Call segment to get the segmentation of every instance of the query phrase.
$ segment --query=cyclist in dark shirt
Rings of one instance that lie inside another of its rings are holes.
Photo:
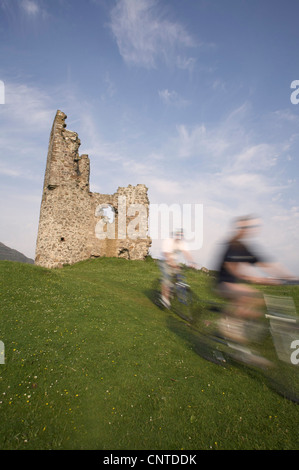
[[[235,232],[227,245],[220,263],[216,288],[216,292],[225,299],[229,300],[225,310],[224,315],[220,321],[219,328],[225,336],[240,342],[247,342],[245,327],[245,320],[257,319],[262,315],[261,308],[264,304],[263,295],[250,284],[277,284],[276,278],[270,278],[248,275],[246,268],[253,266],[263,269],[262,270],[278,277],[285,277],[285,273],[280,266],[269,262],[263,257],[251,251],[246,245],[245,240],[255,235],[257,229],[260,225],[257,218],[247,216],[236,219],[234,224]]]
[[[249,251],[247,247],[238,240],[237,239],[231,241],[228,245],[222,263],[220,267],[219,276],[219,282],[238,282],[239,278],[234,270],[228,267],[228,263],[243,263],[254,264],[258,263],[262,261],[257,255]]]

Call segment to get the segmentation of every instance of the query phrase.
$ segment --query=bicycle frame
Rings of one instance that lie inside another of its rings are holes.
[[[183,303],[186,303],[186,297],[187,290],[191,288],[190,287],[185,281],[186,280],[181,270],[179,270],[175,275],[175,277],[172,292],[173,295],[177,295],[179,301]]]
[[[191,290],[189,285],[186,281],[186,278],[184,272],[184,267],[180,265],[178,271],[174,273],[173,281],[172,285],[170,289],[170,310],[177,314],[184,320],[189,322],[192,321],[192,317],[191,308],[193,298],[195,297]],[[160,282],[159,280],[160,286],[158,296],[156,303],[161,307],[166,307],[161,297],[161,287],[163,280],[163,271],[164,273],[162,262],[159,262],[159,265],[161,273]]]

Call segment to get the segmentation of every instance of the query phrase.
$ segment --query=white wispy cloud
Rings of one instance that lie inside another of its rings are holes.
[[[121,55],[124,61],[130,64],[142,66],[146,68],[155,68],[159,60],[167,64],[170,62],[180,68],[189,68],[193,66],[194,62],[194,58],[187,56],[182,52],[187,48],[194,47],[195,44],[192,38],[183,26],[179,23],[172,22],[164,18],[162,14],[157,0],[119,0],[111,12],[111,29],[116,41]]]
[[[106,72],[103,79],[103,82],[105,89],[101,96],[101,99],[105,100],[107,98],[105,97],[112,98],[116,93],[116,88],[115,84],[110,75],[108,72]]]
[[[11,82],[6,82],[6,98],[5,105],[0,106],[0,122],[2,133],[0,140],[1,154],[0,173],[6,185],[10,183],[9,178],[18,178],[25,186],[35,181],[38,184],[43,177],[42,173],[44,169],[46,150],[50,133],[49,124],[53,120],[56,111],[52,104],[50,95],[37,87],[32,86],[25,83]]]
[[[209,162],[211,162],[216,158],[223,155],[226,149],[231,145],[229,140],[224,136],[222,134],[223,130],[218,128],[208,129],[206,128],[205,124],[201,124],[194,126],[191,128],[184,124],[177,125],[177,135],[173,142],[174,146],[178,149],[178,156],[186,158],[196,158],[207,157]]]
[[[165,90],[159,90],[158,93],[160,98],[164,104],[177,107],[178,108],[180,108],[188,106],[191,103],[183,98],[175,91],[174,90],[170,91],[167,89],[163,89]]]
[[[53,119],[55,111],[51,105],[51,97],[41,89],[25,83],[11,82],[6,82],[6,98],[5,105],[0,106],[0,123],[2,134],[0,140],[1,155],[0,166],[0,193],[1,200],[7,202],[2,205],[2,219],[0,239],[4,243],[15,248],[29,256],[34,257],[35,244],[37,231],[42,188],[50,129],[49,124]]]
[[[9,82],[11,83],[5,83],[6,104],[0,110],[0,116],[3,120],[3,124],[8,123],[7,127],[12,130],[11,123],[14,127],[21,125],[24,127],[28,127],[37,126],[38,129],[46,127],[53,112],[52,99],[49,93],[35,86],[31,86],[24,82]]]
[[[25,11],[27,14],[35,16],[36,15],[40,12],[40,8],[37,2],[33,0],[22,0],[21,2],[21,6]]]

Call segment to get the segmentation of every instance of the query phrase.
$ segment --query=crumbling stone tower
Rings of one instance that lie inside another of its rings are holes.
[[[90,170],[90,161],[88,155],[79,155],[78,151],[80,143],[77,133],[66,129],[65,119],[68,117],[62,112],[58,110],[54,120],[50,136],[40,213],[36,251],[35,264],[49,268],[61,267],[65,264],[72,264],[93,257],[107,256],[112,257],[124,257],[130,259],[143,259],[147,256],[151,243],[148,232],[149,203],[146,186],[141,184],[119,188],[115,194],[107,195],[90,192],[89,182]]]

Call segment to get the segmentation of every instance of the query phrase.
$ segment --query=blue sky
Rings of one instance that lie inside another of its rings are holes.
[[[91,191],[113,194],[119,186],[142,183],[148,185],[151,204],[203,204],[203,247],[193,254],[199,265],[214,267],[218,244],[226,235],[232,217],[246,213],[255,213],[262,217],[263,225],[260,241],[266,252],[298,274],[299,218],[298,184],[299,104],[291,102],[291,94],[297,98],[296,89],[291,89],[291,83],[299,78],[299,1],[293,0],[0,0],[0,79],[5,87],[5,103],[0,105],[1,132],[0,137],[1,226],[0,241],[34,258],[42,189],[50,130],[57,108],[67,113],[67,128],[78,133],[81,140],[80,154],[88,153],[91,161]],[[159,255],[160,245],[156,240],[151,251],[154,256]]]

